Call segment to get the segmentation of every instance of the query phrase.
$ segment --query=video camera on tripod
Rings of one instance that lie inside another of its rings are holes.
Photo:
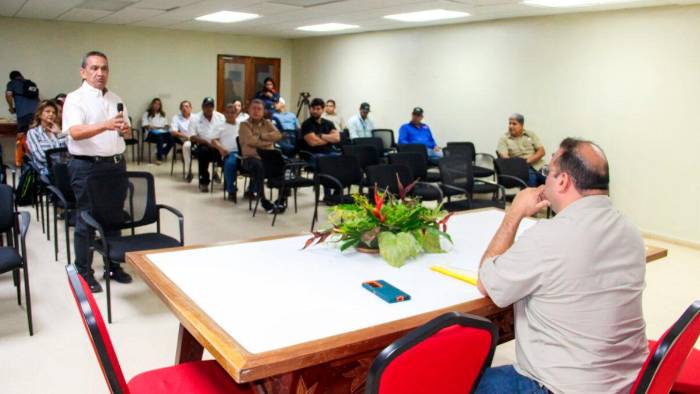
[[[309,100],[311,96],[311,92],[301,92],[298,99],[296,115],[298,119],[302,119],[299,117],[301,113],[303,108],[306,107],[307,111],[307,114],[310,113],[310,102]]]

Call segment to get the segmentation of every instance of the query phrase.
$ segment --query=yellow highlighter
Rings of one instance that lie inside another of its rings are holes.
[[[431,270],[435,271],[454,278],[468,283],[472,285],[477,286],[477,279],[473,277],[439,265],[431,266]]]

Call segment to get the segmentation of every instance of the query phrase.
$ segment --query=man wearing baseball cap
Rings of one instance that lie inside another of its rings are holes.
[[[415,107],[412,112],[411,121],[401,126],[399,130],[399,144],[421,144],[425,145],[427,150],[429,161],[433,164],[437,165],[438,161],[443,157],[443,153],[441,149],[436,143],[432,135],[430,127],[426,124],[422,123],[424,110],[420,107]]]
[[[374,127],[373,121],[369,118],[370,104],[364,101],[360,106],[359,113],[351,117],[348,121],[347,126],[351,139],[367,137],[372,137],[372,131]]]
[[[189,128],[190,139],[196,146],[195,150],[198,161],[199,183],[199,188],[201,192],[207,192],[210,181],[209,164],[213,161],[221,163],[222,159],[218,150],[211,142],[216,135],[215,130],[217,125],[223,125],[226,121],[224,115],[214,110],[215,106],[215,100],[211,97],[205,97],[202,102],[202,111],[196,115],[194,119],[190,121]]]

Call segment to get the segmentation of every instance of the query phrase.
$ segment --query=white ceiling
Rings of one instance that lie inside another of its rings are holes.
[[[527,16],[546,15],[558,13],[590,11],[669,5],[698,4],[700,0],[647,0],[603,6],[578,8],[552,8],[532,7],[521,4],[519,0],[312,0],[73,0],[0,0],[0,16],[81,22],[128,25],[174,29],[219,32],[293,38],[354,32],[397,29],[401,28]],[[437,8],[469,12],[472,16],[448,21],[424,23],[406,23],[384,19],[384,15],[424,10]],[[225,24],[195,21],[194,18],[220,10],[239,11],[260,14],[261,18],[237,23]],[[295,27],[329,22],[347,23],[361,26],[357,29],[333,33],[317,33],[298,31]]]

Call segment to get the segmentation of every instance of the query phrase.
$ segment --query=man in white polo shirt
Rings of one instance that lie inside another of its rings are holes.
[[[97,51],[90,51],[82,57],[80,73],[83,80],[81,87],[67,95],[62,113],[63,131],[68,134],[67,146],[72,158],[68,165],[72,188],[76,198],[78,213],[76,217],[76,223],[74,243],[76,268],[86,281],[92,292],[101,292],[102,288],[95,278],[89,248],[89,231],[87,225],[81,218],[80,213],[90,208],[87,187],[88,178],[94,173],[106,171],[127,171],[123,155],[125,148],[124,138],[130,138],[131,129],[128,119],[128,113],[120,97],[107,89],[109,70],[108,60],[105,54]],[[110,268],[111,279],[121,283],[131,283],[131,277],[117,264],[113,264]],[[105,190],[105,194],[115,191]]]
[[[172,134],[176,142],[182,144],[182,150],[184,165],[188,170],[188,174],[186,176],[187,181],[191,182],[192,178],[190,162],[191,164],[191,159],[192,145],[190,140],[189,125],[191,119],[193,118],[192,113],[192,106],[190,101],[185,100],[180,103],[180,113],[173,116],[170,125]]]
[[[189,128],[191,136],[190,139],[196,145],[195,152],[198,160],[199,182],[199,190],[203,192],[208,192],[208,186],[211,180],[209,172],[209,164],[213,161],[221,163],[221,157],[218,150],[212,144],[215,126],[225,123],[225,119],[224,115],[214,110],[215,106],[215,100],[211,97],[205,97],[202,103],[202,110],[190,123]]]
[[[223,160],[223,165],[224,177],[228,194],[228,199],[235,202],[237,201],[236,179],[237,159],[237,154],[238,150],[236,140],[239,134],[239,128],[240,124],[237,119],[238,112],[234,103],[230,103],[225,106],[224,115],[227,122],[215,126],[212,144],[218,151]]]
[[[475,393],[628,393],[648,353],[642,309],[642,294],[645,284],[645,248],[639,231],[614,208],[608,196],[609,172],[607,160],[602,150],[592,142],[566,138],[545,169],[546,179],[544,186],[525,189],[517,195],[483,256],[479,273],[478,289],[501,308],[514,303],[516,346],[516,364],[490,368],[484,374]],[[549,205],[557,214],[553,219],[539,221],[513,242],[521,220]]]

